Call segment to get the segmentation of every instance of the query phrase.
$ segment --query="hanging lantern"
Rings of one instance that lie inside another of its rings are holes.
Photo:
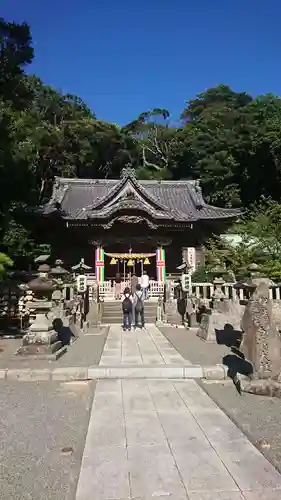
[[[112,258],[110,262],[110,265],[115,265],[117,262],[115,258]]]
[[[144,263],[144,265],[149,265],[150,263],[149,259],[147,258],[145,258]]]
[[[127,266],[132,267],[134,264],[133,260],[131,259],[129,259],[127,263]]]

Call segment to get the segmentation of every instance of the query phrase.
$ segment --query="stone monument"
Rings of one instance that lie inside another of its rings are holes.
[[[250,381],[241,380],[241,390],[245,392],[249,392],[262,395],[274,395],[280,397],[281,391],[281,340],[280,333],[273,318],[272,307],[272,303],[269,299],[269,281],[265,278],[256,278],[252,280],[250,297],[242,319],[243,339],[241,350],[245,356],[246,360],[250,362],[253,368],[253,373]]]
[[[242,328],[244,332],[241,349],[245,356],[253,366],[253,371],[256,378],[270,378],[277,379],[281,370],[281,341],[279,332],[273,320],[272,311],[272,305],[269,299],[269,289],[268,284],[264,281],[260,281],[257,285],[249,299],[242,320]]]

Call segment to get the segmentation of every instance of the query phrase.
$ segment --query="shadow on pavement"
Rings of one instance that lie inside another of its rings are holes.
[[[237,375],[239,374],[251,377],[253,373],[253,367],[251,363],[245,359],[245,355],[243,353],[240,348],[242,342],[243,332],[239,330],[235,330],[233,326],[229,323],[225,323],[223,330],[215,330],[216,336],[217,344],[224,345],[230,347],[231,353],[226,355],[222,359],[223,364],[228,367],[228,377],[231,378],[239,394],[241,394],[241,386],[240,381]]]

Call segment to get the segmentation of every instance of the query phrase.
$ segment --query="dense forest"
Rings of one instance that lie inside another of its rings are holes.
[[[32,257],[37,250],[36,244],[19,215],[26,207],[39,204],[48,197],[54,175],[97,178],[118,178],[121,169],[129,163],[136,169],[138,178],[181,179],[200,179],[205,199],[215,205],[247,209],[261,200],[272,200],[266,204],[279,213],[281,194],[281,100],[277,95],[268,94],[253,98],[245,92],[237,93],[228,86],[222,84],[198,94],[196,98],[187,102],[176,127],[172,125],[169,111],[165,109],[146,110],[132,122],[123,127],[100,120],[78,96],[63,93],[43,83],[36,75],[29,76],[25,71],[35,57],[29,25],[17,24],[0,19],[0,231],[1,251],[14,258],[21,256]]]

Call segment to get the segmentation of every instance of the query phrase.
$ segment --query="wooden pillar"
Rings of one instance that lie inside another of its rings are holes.
[[[104,251],[102,247],[100,246],[99,245],[96,249],[95,254],[95,269],[96,279],[98,283],[103,282],[104,280]]]
[[[165,251],[162,247],[158,247],[156,251],[156,262],[157,280],[158,282],[162,282],[162,283],[166,281],[166,266]]]

